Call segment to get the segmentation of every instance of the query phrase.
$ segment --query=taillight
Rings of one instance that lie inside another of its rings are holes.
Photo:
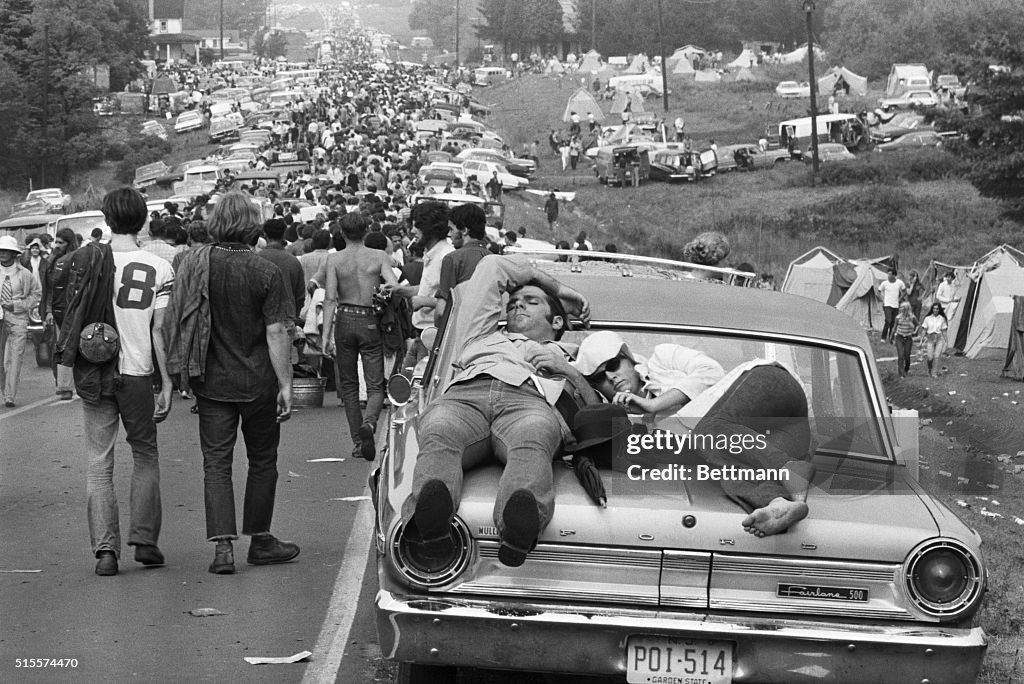
[[[909,597],[921,610],[930,615],[948,621],[964,618],[978,607],[984,587],[984,574],[980,561],[971,550],[954,540],[932,540],[920,546],[909,557],[906,564],[905,579]]]
[[[457,517],[452,521],[451,534],[453,542],[450,551],[439,555],[435,553],[425,553],[423,547],[410,541],[403,524],[398,526],[393,534],[390,549],[391,560],[395,568],[410,584],[419,588],[430,589],[448,584],[464,572],[468,567],[473,555],[473,540],[468,528],[462,520]]]

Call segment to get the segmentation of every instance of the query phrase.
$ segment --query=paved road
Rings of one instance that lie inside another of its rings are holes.
[[[236,575],[218,577],[207,572],[214,545],[205,542],[201,459],[196,416],[189,412],[190,403],[176,398],[171,416],[159,429],[163,523],[160,545],[169,562],[164,568],[142,568],[125,548],[119,577],[96,577],[85,514],[85,463],[81,401],[57,402],[48,370],[36,368],[29,343],[16,409],[0,409],[0,676],[3,682],[204,682],[391,682],[394,668],[380,662],[371,604],[377,586],[371,546],[372,509],[366,489],[368,463],[349,458],[351,447],[341,410],[328,395],[325,408],[301,410],[284,426],[273,532],[302,546],[296,563],[258,567],[244,564],[247,540],[236,544]],[[115,457],[115,484],[121,509],[122,530],[126,533],[130,453],[122,435]],[[252,666],[242,659],[247,656],[286,656],[312,650],[313,658],[298,664]],[[17,658],[78,659],[76,668],[16,668]],[[240,445],[235,460],[236,506],[241,507],[245,464]],[[226,615],[194,618],[188,611],[212,607]],[[341,456],[345,462],[310,463],[310,459]]]

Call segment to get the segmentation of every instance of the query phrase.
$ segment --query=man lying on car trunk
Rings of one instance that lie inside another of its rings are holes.
[[[715,469],[732,466],[748,470],[784,469],[792,479],[759,481],[723,478],[720,483],[725,494],[749,512],[741,523],[746,531],[759,537],[781,533],[807,516],[806,493],[814,468],[808,460],[811,439],[806,395],[797,379],[780,364],[760,359],[744,363],[726,374],[718,363],[700,351],[674,344],[658,344],[649,360],[635,355],[618,334],[609,330],[593,333],[581,342],[575,366],[598,392],[614,404],[645,413],[676,417],[693,435],[764,436],[764,447],[735,451],[703,445],[695,453]]]
[[[460,287],[462,298],[446,333],[463,345],[453,364],[453,378],[443,394],[427,406],[420,419],[418,439],[420,449],[413,476],[412,493],[403,505],[403,518],[408,525],[409,537],[425,558],[444,559],[454,547],[450,524],[459,504],[464,471],[494,458],[505,464],[496,496],[494,519],[501,541],[499,560],[507,566],[520,566],[553,515],[554,503],[552,460],[564,438],[570,438],[567,427],[553,407],[564,390],[584,404],[600,400],[581,374],[569,362],[576,347],[557,342],[569,325],[568,312],[586,324],[591,316],[586,298],[540,270],[506,257],[488,256],[481,260],[467,286]],[[509,295],[504,333],[500,329],[503,294]]]

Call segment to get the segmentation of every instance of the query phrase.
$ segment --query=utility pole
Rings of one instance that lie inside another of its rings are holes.
[[[669,110],[667,76],[667,68],[665,52],[664,29],[662,7],[662,0],[657,0],[658,20],[659,28],[658,35],[663,94],[663,107],[666,114]]]
[[[220,0],[219,7],[219,32],[220,54],[220,60],[224,61],[225,57],[224,38],[224,0]]]
[[[591,50],[596,50],[596,4],[597,0],[592,0],[591,25]]]
[[[812,169],[811,186],[815,186],[819,171],[819,157],[817,115],[817,86],[814,65],[814,48],[812,24],[812,13],[815,8],[815,0],[804,0],[803,7],[805,12],[808,41],[808,54],[810,97],[811,133]]]
[[[48,24],[44,23],[43,32],[43,87],[41,131],[43,144],[40,159],[40,187],[46,187],[46,167],[49,150],[48,120],[49,116],[49,86],[50,80],[48,28]]]
[[[460,0],[456,0],[455,5],[455,64],[457,70],[461,61],[459,59],[460,49]]]

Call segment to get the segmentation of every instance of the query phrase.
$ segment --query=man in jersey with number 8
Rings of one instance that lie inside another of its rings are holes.
[[[113,485],[114,448],[118,419],[123,424],[133,457],[130,499],[130,522],[128,545],[135,546],[135,560],[145,565],[163,565],[164,558],[157,545],[161,524],[161,505],[156,424],[166,418],[171,407],[172,384],[167,371],[165,348],[161,328],[174,277],[172,268],[166,260],[139,248],[136,238],[147,217],[146,202],[134,188],[124,187],[110,192],[104,198],[102,211],[112,234],[110,243],[115,267],[113,286],[113,311],[120,342],[118,367],[121,382],[115,384],[113,395],[101,395],[98,401],[83,401],[89,459],[87,481],[88,515],[92,546],[97,559],[96,574],[117,575],[121,545],[118,506]],[[152,375],[156,369],[163,382],[159,393],[154,399]]]

